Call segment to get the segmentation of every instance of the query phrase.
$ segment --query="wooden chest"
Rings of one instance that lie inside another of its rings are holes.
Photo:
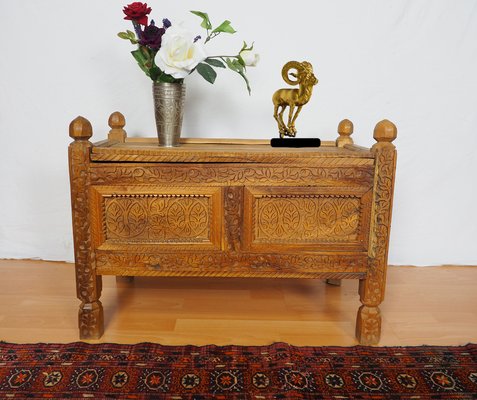
[[[379,341],[381,320],[379,307],[384,295],[396,152],[392,142],[396,136],[396,127],[389,121],[378,122],[374,135],[377,142],[370,150],[354,145],[350,136],[353,128],[350,121],[341,121],[338,131],[340,135],[336,142],[324,142],[321,148],[279,149],[270,147],[268,141],[238,140],[187,140],[178,148],[157,147],[157,139],[126,139],[124,117],[118,112],[109,117],[111,129],[108,140],[94,144],[88,142],[92,135],[91,124],[80,116],[70,124],[70,136],[74,139],[69,152],[77,288],[77,294],[81,302],[79,316],[80,338],[97,339],[103,334],[103,312],[100,300],[101,276],[107,274],[129,276],[171,276],[360,279],[361,306],[358,312],[356,334],[361,344],[375,344]]]

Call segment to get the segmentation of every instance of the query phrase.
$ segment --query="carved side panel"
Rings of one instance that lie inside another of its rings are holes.
[[[193,244],[207,248],[220,248],[221,244],[222,200],[221,188],[162,188],[155,186],[129,187],[93,187],[91,196],[95,201],[95,215],[100,216],[94,221],[95,247],[103,249],[119,249],[127,247],[131,252],[141,248],[145,251],[152,247],[159,247],[163,250],[168,250],[160,245],[172,246],[176,249],[181,246],[188,251]]]
[[[245,221],[244,225],[246,246],[252,250],[272,248],[298,248],[313,251],[319,250],[321,245],[323,250],[330,250],[334,245],[336,249],[366,251],[367,227],[369,223],[370,193],[364,190],[350,191],[339,191],[331,190],[324,192],[318,188],[246,188]]]

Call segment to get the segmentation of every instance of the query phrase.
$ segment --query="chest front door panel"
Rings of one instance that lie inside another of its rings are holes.
[[[369,225],[372,192],[366,188],[341,189],[321,187],[247,187],[244,194],[244,218],[243,233],[244,249],[251,251],[291,251],[295,250],[316,251],[366,251],[368,238],[366,233]]]
[[[126,186],[93,186],[90,193],[93,205],[92,216],[93,238],[95,247],[99,250],[119,250],[139,252],[207,250],[221,250],[222,239],[223,214],[222,209],[222,188],[191,187]]]

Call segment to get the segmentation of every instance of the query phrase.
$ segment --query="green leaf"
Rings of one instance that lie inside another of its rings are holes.
[[[227,58],[226,61],[227,66],[232,70],[236,72],[237,72],[236,66],[234,65],[233,61],[229,58]]]
[[[202,18],[202,21],[201,26],[205,29],[209,30],[212,29],[212,25],[209,18],[207,13],[202,12],[198,11],[189,11],[192,13]]]
[[[145,64],[147,60],[143,53],[140,49],[138,49],[131,52],[131,53],[138,63],[143,64]]]
[[[176,79],[170,75],[167,74],[160,70],[159,69],[160,73],[156,79],[154,80],[157,81],[169,83],[178,83],[183,81],[183,79]]]
[[[228,67],[235,72],[237,72],[245,81],[249,95],[251,94],[251,88],[248,79],[245,74],[245,69],[243,65],[237,59],[233,59],[227,58],[226,61]]]
[[[196,68],[198,73],[206,80],[212,84],[214,83],[217,76],[217,74],[213,68],[207,64],[203,63],[199,63]]]
[[[139,46],[139,49],[146,59],[149,61],[153,59],[151,52],[149,48],[145,46]]]
[[[251,51],[252,50],[253,50],[254,45],[254,41],[250,47],[246,47],[248,46],[246,42],[244,40],[243,45],[239,53],[245,50]]]
[[[135,33],[129,30],[126,31],[126,32],[129,38],[132,39],[136,39],[136,37]]]
[[[158,78],[163,72],[155,65],[153,65],[149,70],[151,79],[154,81],[156,81]]]
[[[233,59],[227,58],[229,59],[226,59],[227,66],[234,71],[240,73],[244,71],[244,65],[237,59]]]
[[[146,75],[150,77],[150,72],[146,65],[148,61],[148,60],[141,51],[142,50],[138,49],[131,52],[131,53],[135,59],[138,63],[139,67],[146,73]]]
[[[231,23],[230,21],[226,20],[211,32],[216,33],[223,32],[232,34],[236,32],[232,26],[230,25]]]
[[[210,58],[206,58],[208,59],[203,60],[207,63],[215,67],[222,68],[226,68],[226,67],[222,61],[216,59]]]
[[[133,44],[137,44],[138,42],[133,33],[133,37],[130,36],[129,33],[125,32],[119,32],[118,35],[121,39],[128,40]],[[130,32],[129,30],[128,32]]]

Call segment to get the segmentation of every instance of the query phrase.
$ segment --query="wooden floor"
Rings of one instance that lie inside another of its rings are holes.
[[[220,344],[259,345],[282,341],[297,345],[355,345],[354,332],[355,318],[359,304],[356,280],[345,280],[341,287],[333,287],[319,280],[221,279],[136,278],[133,284],[124,283],[116,284],[115,277],[105,276],[102,300],[105,312],[105,334],[100,342],[134,343],[148,341],[164,344]],[[477,341],[477,267],[449,267],[389,267],[386,299],[382,306],[383,321],[381,345],[420,345],[424,344],[457,345]],[[79,302],[75,297],[74,268],[72,264],[37,261],[20,261],[0,260],[0,340],[11,342],[70,342],[78,340],[77,325],[77,313]]]

